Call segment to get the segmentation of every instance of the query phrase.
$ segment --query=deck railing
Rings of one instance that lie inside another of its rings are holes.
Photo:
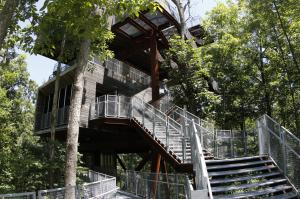
[[[133,84],[143,86],[149,86],[151,82],[151,77],[143,72],[139,70],[136,69],[128,64],[127,64],[116,59],[109,59],[104,62],[103,66],[98,63],[95,61],[89,61],[88,65],[99,67],[105,67],[107,70],[107,76],[126,84]]]
[[[273,119],[267,115],[263,115],[265,116],[260,117],[257,122],[257,126],[259,134],[259,149],[260,155],[269,155],[273,159],[284,174],[292,183],[299,191],[300,189],[300,139],[293,134]]]
[[[29,199],[36,199],[36,193],[34,192],[26,192],[24,193],[20,193],[4,194],[0,194],[0,199],[24,199],[24,198]]]
[[[49,80],[50,80],[56,77],[57,73],[57,71],[58,63],[56,63],[54,67],[53,73],[49,76]],[[62,73],[67,70],[67,69],[71,67],[70,65],[64,64],[62,62],[61,66],[61,70],[60,68],[61,72],[59,73]]]
[[[35,198],[42,199],[63,199],[66,192],[71,193],[75,193],[75,199],[89,199],[93,198],[110,199],[115,197],[118,189],[119,189],[116,184],[116,179],[115,177],[103,174],[94,171],[88,170],[86,176],[89,180],[81,185],[75,186],[58,188],[45,190],[38,190],[36,198],[36,192],[19,193],[9,194],[1,194],[0,197],[2,199],[7,199],[11,198],[16,199],[37,199]]]

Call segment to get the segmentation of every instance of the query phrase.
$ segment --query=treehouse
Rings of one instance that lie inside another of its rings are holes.
[[[109,48],[115,52],[115,59],[109,59],[102,63],[95,59],[89,61],[88,66],[93,69],[86,72],[84,79],[84,91],[81,110],[80,121],[79,151],[83,153],[88,165],[92,167],[96,167],[101,171],[110,172],[116,169],[117,154],[122,153],[139,153],[146,158],[151,159],[154,154],[164,152],[165,159],[171,162],[173,166],[183,171],[192,171],[190,164],[180,166],[176,156],[168,153],[158,142],[140,132],[145,130],[136,123],[132,124],[128,116],[128,111],[133,111],[131,105],[133,99],[141,99],[141,102],[151,106],[151,103],[156,101],[165,94],[164,86],[161,81],[166,77],[166,73],[160,69],[160,65],[163,60],[162,51],[168,48],[168,41],[172,35],[179,32],[180,27],[178,21],[178,16],[176,8],[168,1],[158,1],[163,8],[153,13],[146,11],[142,12],[138,18],[128,18],[121,20],[114,17],[110,18],[111,29],[116,35]],[[67,60],[68,64],[64,64],[61,69],[60,78],[61,76],[58,104],[56,138],[61,140],[65,140],[68,126],[68,120],[70,101],[72,93],[72,86],[75,68],[72,64],[76,58]],[[50,132],[50,117],[52,109],[54,85],[56,77],[56,66],[48,81],[39,88],[36,110],[35,130],[36,134],[47,137]],[[56,56],[45,55],[51,58]]]
[[[161,1],[157,2],[162,6],[162,10],[158,10],[154,13],[143,11],[138,18],[128,18],[120,20],[114,17],[110,18],[111,30],[115,33],[115,37],[109,47],[115,54],[115,58],[101,62],[95,58],[88,61],[89,70],[84,73],[84,89],[80,117],[79,142],[79,152],[83,154],[83,159],[87,167],[97,171],[116,176],[117,163],[121,166],[124,171],[128,170],[120,158],[118,154],[138,154],[142,159],[137,165],[133,165],[135,171],[139,171],[148,163],[152,173],[166,172],[171,166],[173,172],[189,174],[190,179],[186,179],[186,198],[249,198],[253,197],[278,198],[298,198],[298,193],[299,179],[277,164],[270,152],[270,140],[271,132],[264,129],[260,131],[259,155],[250,157],[243,157],[243,150],[238,148],[241,144],[232,141],[241,135],[232,131],[217,130],[207,122],[172,103],[171,98],[166,91],[163,81],[167,77],[167,73],[159,67],[164,60],[163,51],[169,47],[169,38],[180,30],[177,11],[170,1]],[[72,57],[61,67],[56,130],[56,139],[65,142],[68,128],[68,122],[69,110],[76,65],[73,65],[76,56]],[[36,106],[35,133],[45,139],[50,136],[50,117],[52,109],[54,86],[57,72],[55,67],[54,72],[44,84],[38,89],[38,97]],[[185,38],[195,37],[197,46],[203,45],[202,39],[205,35],[203,28],[198,24],[189,28]],[[299,162],[300,156],[296,149],[288,151],[290,156],[283,155],[279,157],[294,157]],[[265,117],[260,124],[264,127],[270,125],[271,119]],[[276,149],[285,147],[280,140]],[[59,53],[52,55],[43,54],[54,59]],[[156,195],[156,188],[152,187],[152,194]],[[174,198],[180,198],[179,193],[174,191],[178,194]],[[277,141],[283,137],[276,136]],[[167,190],[171,186],[168,181]],[[135,191],[139,189],[136,184]]]

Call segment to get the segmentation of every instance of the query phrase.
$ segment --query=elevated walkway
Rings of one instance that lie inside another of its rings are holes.
[[[211,150],[212,138],[215,131],[209,124],[201,120],[195,116],[187,112],[180,113],[176,115],[168,110],[162,111],[136,97],[131,98],[124,101],[122,97],[118,96],[105,96],[104,100],[95,104],[95,111],[91,111],[91,119],[104,118],[109,118],[122,119],[126,118],[130,120],[130,125],[141,132],[143,136],[151,142],[152,147],[174,166],[176,170],[195,174],[194,179],[194,187],[191,188],[187,198],[293,198],[299,197],[298,189],[299,187],[299,170],[286,167],[295,166],[299,166],[294,163],[300,160],[299,149],[300,140],[295,137],[281,126],[276,133],[274,127],[279,125],[265,115],[264,118],[264,123],[260,123],[259,140],[260,155],[258,156],[225,159],[221,156],[215,161],[214,150]],[[275,139],[279,139],[278,148],[271,148],[271,138],[272,134]],[[296,139],[290,146],[285,139],[289,137]],[[296,160],[289,159],[289,156],[294,156]],[[226,134],[227,130],[218,130]],[[202,146],[207,146],[203,150]],[[269,148],[269,152],[264,148]],[[284,160],[283,164],[280,160]]]

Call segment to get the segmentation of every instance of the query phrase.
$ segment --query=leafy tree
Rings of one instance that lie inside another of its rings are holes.
[[[207,67],[202,64],[201,52],[199,48],[193,48],[193,42],[195,41],[190,40],[184,41],[180,36],[176,36],[170,39],[170,48],[166,52],[166,57],[164,65],[169,72],[168,73],[170,79],[167,83],[171,91],[174,96],[174,102],[181,106],[187,105],[188,110],[204,118],[212,115],[213,107],[218,103],[219,99],[217,95],[213,91],[210,87],[209,71]]]
[[[21,28],[18,23],[21,21],[23,22],[26,20],[30,20],[34,23],[36,17],[37,17],[35,4],[38,0],[3,0],[5,1],[1,1],[0,10],[0,50],[3,48],[5,43],[6,43],[6,47],[13,47],[15,43],[16,40],[21,40],[22,38],[15,33],[21,29]],[[8,42],[5,42],[6,37],[8,41]]]
[[[69,118],[69,126],[67,134],[67,156],[66,161],[65,184],[66,187],[71,187],[76,185],[76,173],[77,151],[79,127],[80,108],[81,106],[83,90],[83,77],[88,61],[90,55],[97,55],[101,58],[105,58],[111,56],[112,54],[108,49],[107,42],[113,38],[113,35],[108,28],[108,17],[111,16],[137,15],[141,10],[149,8],[154,10],[158,5],[145,0],[133,1],[125,0],[114,2],[116,1],[98,1],[90,0],[82,1],[76,0],[66,1],[58,0],[56,1],[49,1],[47,8],[48,12],[44,14],[44,19],[48,18],[60,22],[63,27],[63,34],[66,34],[68,39],[71,37],[75,44],[75,47],[72,52],[76,55],[75,63],[76,67],[73,87]],[[55,43],[53,38],[58,36],[54,34],[49,34],[48,38],[53,41],[46,44],[42,42],[41,49],[50,52],[55,50]],[[66,191],[66,198],[73,198],[74,192],[73,193]]]

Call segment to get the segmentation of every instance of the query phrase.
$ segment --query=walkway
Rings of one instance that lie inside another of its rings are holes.
[[[141,197],[133,195],[133,194],[122,191],[118,191],[117,194],[116,199],[143,199]]]

